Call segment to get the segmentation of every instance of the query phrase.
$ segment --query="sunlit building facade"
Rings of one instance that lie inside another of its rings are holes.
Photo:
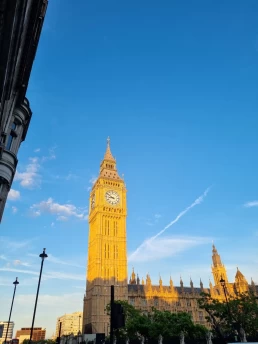
[[[13,338],[14,322],[11,321],[9,324],[9,328],[8,325],[8,321],[0,321],[0,344],[1,344],[5,341],[6,333],[7,335],[7,341],[11,340]],[[8,333],[7,334],[7,330],[8,328]]]
[[[59,337],[59,332],[61,326],[60,336],[74,334],[72,335],[77,335],[79,331],[81,333],[82,331],[82,312],[75,312],[70,314],[66,314],[57,318],[56,325],[56,327],[55,338]]]

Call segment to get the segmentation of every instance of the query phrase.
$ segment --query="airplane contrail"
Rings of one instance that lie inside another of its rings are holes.
[[[167,225],[159,232],[157,234],[146,240],[132,253],[130,254],[129,259],[129,260],[135,256],[141,249],[145,247],[154,240],[162,234],[169,228],[179,221],[179,219],[183,216],[190,210],[201,203],[207,195],[211,188],[212,187],[208,187],[201,196],[198,197],[193,203],[178,214],[174,220],[173,220]]]

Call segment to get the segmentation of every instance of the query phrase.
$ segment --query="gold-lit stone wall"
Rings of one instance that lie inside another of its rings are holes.
[[[90,197],[88,257],[86,295],[84,299],[83,326],[84,333],[109,333],[109,319],[106,313],[105,309],[110,300],[110,285],[116,285],[115,292],[115,299],[128,300],[127,254],[126,241],[126,217],[127,213],[126,196],[126,187],[124,181],[118,174],[116,166],[116,162],[110,150],[109,139],[108,140],[107,149],[103,160],[100,166],[100,171],[99,176],[93,186]]]

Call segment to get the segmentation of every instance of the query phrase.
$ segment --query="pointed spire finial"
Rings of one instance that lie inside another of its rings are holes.
[[[107,142],[107,147],[106,152],[104,158],[106,160],[108,160],[115,161],[115,160],[111,152],[110,145],[110,138],[108,135]]]

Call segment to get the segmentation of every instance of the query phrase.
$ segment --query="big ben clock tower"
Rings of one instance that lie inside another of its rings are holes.
[[[119,177],[116,166],[116,161],[112,155],[110,148],[110,141],[108,137],[106,153],[100,167],[100,171],[99,176],[92,188],[90,195],[89,227],[88,248],[88,263],[87,272],[86,295],[84,299],[83,322],[83,333],[103,333],[108,334],[109,330],[109,318],[106,313],[105,309],[110,300],[110,286],[115,284],[115,298],[121,300],[128,300],[127,268],[126,233],[126,217],[127,213],[126,202],[126,189],[124,181]]]

